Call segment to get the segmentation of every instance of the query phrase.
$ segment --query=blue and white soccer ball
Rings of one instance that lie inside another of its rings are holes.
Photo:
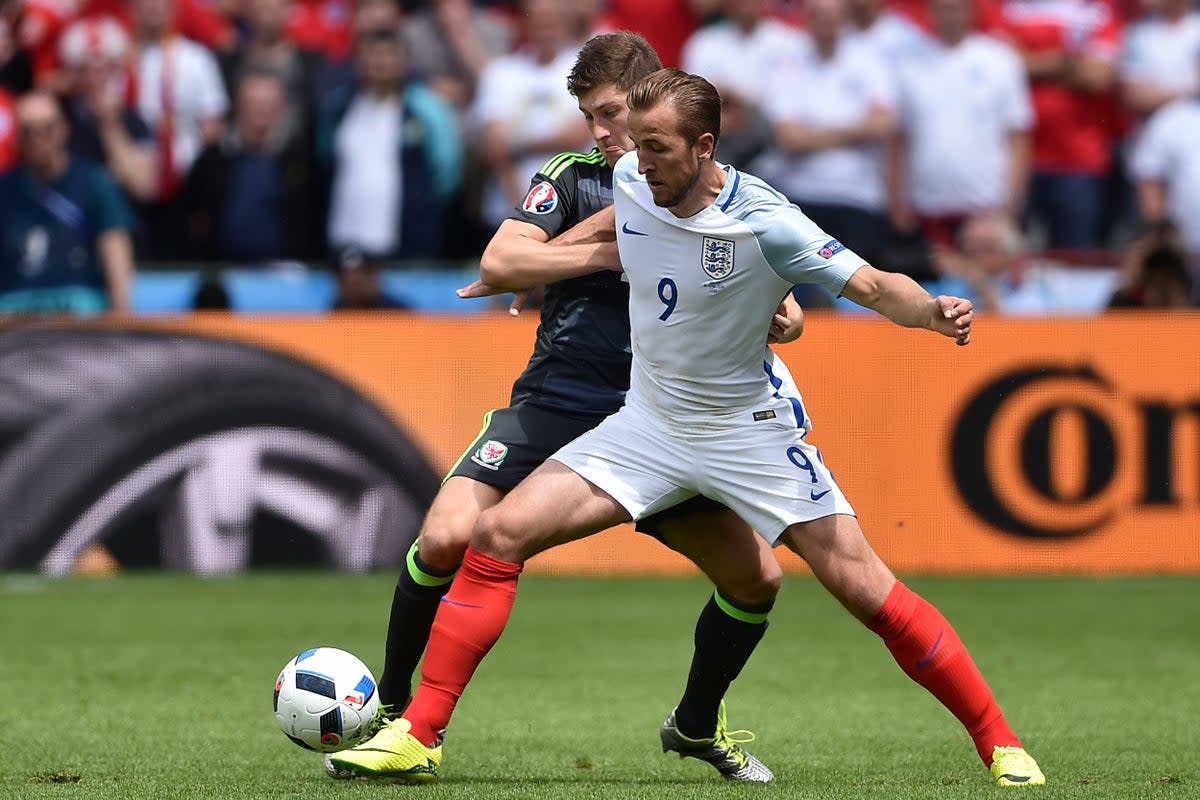
[[[273,701],[275,717],[282,731],[296,744],[307,749],[325,752],[334,752],[354,746],[365,738],[371,721],[380,709],[376,680],[364,663],[351,653],[333,647],[318,647],[303,651],[285,665],[276,680]]]

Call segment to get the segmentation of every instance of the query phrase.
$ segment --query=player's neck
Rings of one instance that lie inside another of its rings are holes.
[[[678,218],[685,219],[699,213],[714,203],[724,187],[729,173],[709,158],[701,163],[699,178],[682,201],[669,209]]]

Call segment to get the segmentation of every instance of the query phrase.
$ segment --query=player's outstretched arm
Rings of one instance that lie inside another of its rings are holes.
[[[612,243],[616,241],[615,207],[608,206],[566,230],[550,240],[549,244],[553,246],[565,246],[604,243]]]
[[[539,227],[519,220],[509,219],[502,222],[480,258],[480,279],[489,286],[508,291],[525,289],[606,269],[619,270],[619,258],[615,241],[589,241],[580,235],[581,243],[551,244],[548,235]]]
[[[900,325],[907,327],[922,327],[955,339],[958,345],[969,344],[973,310],[971,300],[950,296],[931,297],[926,290],[906,275],[880,270],[865,264],[853,274],[842,291],[843,295],[858,304],[871,309]]]

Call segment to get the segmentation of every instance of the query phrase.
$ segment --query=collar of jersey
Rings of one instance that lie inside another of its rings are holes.
[[[716,165],[727,172],[727,179],[724,186],[714,202],[714,206],[722,212],[726,210],[735,197],[740,185],[740,174],[733,166],[716,162]]]

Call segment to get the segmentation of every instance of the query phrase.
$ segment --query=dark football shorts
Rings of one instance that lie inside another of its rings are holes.
[[[568,412],[548,409],[523,403],[490,412],[485,418],[484,427],[446,477],[462,476],[507,491],[511,490],[534,470],[564,445],[598,425],[604,417],[593,415],[575,415]],[[656,513],[638,522],[636,530],[658,538],[658,525],[664,519],[693,512],[726,510],[726,506],[703,496],[696,496],[675,506]]]

